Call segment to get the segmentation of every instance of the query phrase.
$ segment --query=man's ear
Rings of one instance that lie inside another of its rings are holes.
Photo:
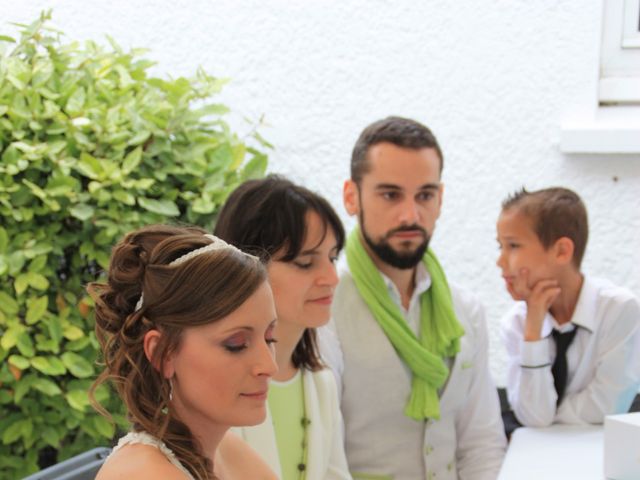
[[[171,378],[174,373],[173,363],[171,357],[164,360],[164,364],[160,366],[158,359],[154,357],[156,349],[162,337],[162,333],[155,329],[150,329],[145,335],[143,341],[143,346],[146,358],[156,370],[162,373],[165,378]]]
[[[561,237],[554,243],[555,257],[557,262],[562,265],[570,264],[572,262],[575,248],[574,243],[570,238],[566,237]]]
[[[345,208],[347,212],[350,216],[357,215],[359,212],[359,207],[360,203],[359,196],[359,190],[357,184],[353,180],[349,179],[344,182],[343,191],[343,200]]]
[[[444,188],[444,184],[440,182],[438,189],[438,218],[439,218],[441,211],[443,198]]]

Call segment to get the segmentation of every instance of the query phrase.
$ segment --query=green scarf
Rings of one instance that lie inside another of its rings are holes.
[[[357,227],[348,237],[346,247],[347,261],[356,286],[360,294],[403,361],[413,373],[411,394],[404,412],[406,416],[416,420],[423,420],[427,418],[440,419],[438,391],[448,379],[449,370],[442,358],[455,356],[459,351],[461,338],[464,334],[464,330],[455,316],[451,294],[445,274],[430,248],[423,257],[423,262],[431,277],[431,287],[421,295],[421,314],[420,339],[416,338],[403,316],[399,307],[390,297],[384,280],[363,246],[359,230]]]

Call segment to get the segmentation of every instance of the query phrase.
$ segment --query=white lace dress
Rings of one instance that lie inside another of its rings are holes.
[[[105,464],[112,455],[126,445],[135,444],[142,444],[155,447],[163,453],[169,462],[175,466],[182,472],[183,472],[188,480],[196,480],[189,472],[178,460],[175,455],[162,441],[151,435],[145,432],[130,432],[118,440],[118,444],[114,447],[112,451],[105,461]]]

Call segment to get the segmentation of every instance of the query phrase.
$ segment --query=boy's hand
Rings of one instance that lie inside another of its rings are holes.
[[[514,282],[514,289],[517,293],[527,304],[527,316],[525,321],[524,336],[524,341],[536,341],[541,339],[541,330],[544,318],[552,303],[559,295],[561,290],[556,279],[543,279],[530,286],[529,283],[529,273],[528,269],[522,269]]]

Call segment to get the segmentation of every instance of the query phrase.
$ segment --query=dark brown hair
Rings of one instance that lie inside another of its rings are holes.
[[[169,354],[178,350],[184,328],[211,323],[228,315],[242,305],[266,279],[265,267],[256,259],[230,248],[208,251],[175,266],[169,264],[176,259],[213,242],[199,228],[156,225],[143,228],[128,234],[113,249],[106,284],[92,283],[87,289],[95,301],[96,334],[101,346],[105,368],[92,387],[91,395],[100,384],[111,379],[124,403],[135,431],[145,431],[163,441],[195,478],[201,480],[213,478],[213,463],[204,456],[201,448],[186,425],[179,419],[169,406],[170,383],[154,365],[162,365]],[[145,333],[154,328],[162,333],[151,363],[146,357],[143,344]],[[143,294],[143,306],[136,311],[136,305]],[[104,412],[98,403],[94,400],[95,407]]]
[[[429,128],[413,120],[400,117],[391,116],[373,123],[363,130],[356,142],[352,152],[351,163],[351,179],[359,185],[364,175],[368,172],[370,167],[367,156],[369,149],[379,143],[388,142],[400,147],[418,150],[424,148],[431,148],[435,149],[440,160],[440,173],[442,173],[443,165],[443,157],[441,149],[436,138]]]
[[[569,189],[561,187],[553,187],[530,192],[525,189],[516,192],[505,199],[502,204],[502,210],[516,209],[532,221],[534,231],[545,249],[550,248],[559,238],[566,237],[572,240],[574,247],[572,263],[579,270],[585,252],[588,238],[588,221],[586,207],[578,195]]]
[[[247,181],[238,187],[230,196],[220,212],[214,232],[219,237],[239,248],[258,256],[265,262],[270,262],[275,254],[278,261],[289,262],[295,259],[303,248],[307,233],[306,214],[311,211],[316,212],[324,224],[323,240],[329,227],[336,237],[338,250],[343,249],[345,234],[341,221],[329,203],[321,196],[280,176],[270,175],[263,179]],[[292,355],[293,364],[298,368],[303,367],[313,371],[322,368],[317,346],[315,329],[307,328]]]

